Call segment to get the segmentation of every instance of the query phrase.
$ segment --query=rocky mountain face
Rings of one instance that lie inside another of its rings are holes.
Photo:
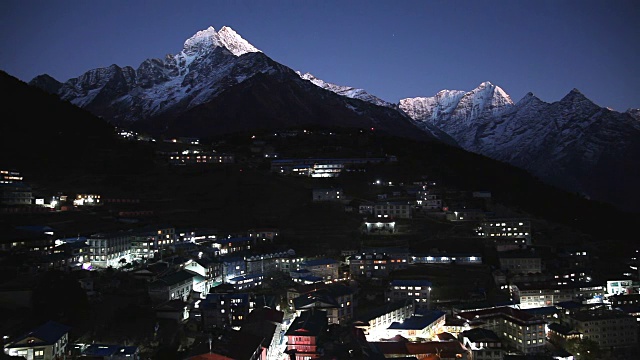
[[[481,133],[483,128],[489,125],[495,116],[513,105],[511,98],[499,87],[488,82],[484,82],[474,90],[468,92],[453,90],[445,90],[441,91],[433,97],[423,97],[402,99],[398,106],[421,126],[432,124],[452,136],[464,148],[471,151],[477,143],[484,140]]]
[[[514,104],[506,93],[496,86],[486,82],[470,92],[443,90],[433,97],[404,99],[400,101],[400,108],[412,117],[420,125],[429,123],[438,127],[453,137],[464,149],[515,165],[528,171],[544,181],[569,191],[579,193],[589,198],[614,204],[625,210],[640,211],[640,192],[636,191],[640,179],[640,122],[637,117],[638,112],[631,109],[624,114],[597,106],[575,88],[558,102],[546,103],[530,93]]]
[[[359,99],[340,96],[322,89],[301,77],[289,68],[274,61],[250,44],[228,26],[216,31],[211,27],[197,33],[185,41],[181,52],[158,59],[147,59],[136,69],[129,66],[121,67],[115,64],[108,67],[89,70],[80,76],[58,84],[52,83],[49,76],[43,75],[33,79],[31,83],[99,116],[113,124],[164,135],[213,136],[239,130],[282,128],[304,125],[351,127],[373,129],[395,135],[426,139],[434,138],[452,145],[456,145],[452,138],[435,127],[426,127],[427,132],[421,132],[407,115],[397,110],[375,106]],[[242,100],[238,93],[255,95],[251,100]],[[220,98],[228,99],[224,105]]]
[[[640,210],[640,193],[636,189],[640,179],[640,108],[622,113],[599,107],[575,89],[558,102],[545,103],[530,93],[516,103],[498,86],[486,81],[471,91],[443,90],[433,96],[403,99],[397,104],[390,103],[357,88],[332,84],[319,79],[308,73],[302,74],[272,60],[227,26],[216,32],[211,26],[185,41],[181,52],[158,59],[146,59],[137,69],[115,65],[88,71],[80,76],[61,83],[46,75],[34,78],[30,83],[118,125],[163,135],[205,136],[260,129],[308,126],[336,126],[372,129],[393,135],[424,139],[434,139],[523,168],[542,180],[566,190],[627,209]]]
[[[307,80],[317,86],[335,93],[339,95],[351,98],[358,99],[380,106],[383,106],[391,108],[397,108],[397,105],[383,100],[373,95],[368,93],[363,89],[329,83],[317,78],[308,72],[303,74],[297,70],[296,72],[302,79]]]

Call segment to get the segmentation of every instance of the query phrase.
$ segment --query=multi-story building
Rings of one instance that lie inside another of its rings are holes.
[[[184,270],[180,270],[180,271],[160,277],[149,285],[148,291],[151,299],[156,303],[160,303],[172,300],[178,299],[183,301],[187,301],[191,292],[194,288],[194,278],[200,275]]]
[[[88,194],[85,193],[81,194],[77,194],[74,200],[73,201],[73,205],[78,206],[99,206],[103,204],[102,198],[101,195],[97,194]]]
[[[362,229],[363,233],[370,235],[390,235],[396,233],[396,220],[391,218],[387,217],[385,218],[371,218],[365,220]]]
[[[176,242],[176,235],[174,226],[164,225],[152,225],[148,227],[157,233],[157,247],[161,248],[169,246]]]
[[[431,339],[437,334],[441,332],[444,325],[446,316],[445,312],[434,310],[424,312],[420,315],[415,315],[400,321],[393,322],[387,329],[387,337],[391,338],[398,335],[411,340],[418,340]]]
[[[235,290],[245,290],[262,285],[265,275],[262,273],[254,273],[250,274],[244,275],[228,279],[228,283],[233,285]]]
[[[368,249],[361,253],[353,255],[349,258],[350,275],[355,278],[362,277],[383,278],[388,277],[390,272],[408,268],[408,251],[406,248],[400,249],[373,248]]]
[[[533,250],[512,250],[512,251],[499,252],[499,259],[500,269],[511,274],[518,274],[541,273],[543,269],[541,256]]]
[[[328,258],[323,258],[319,259],[308,260],[300,263],[300,269],[305,269],[310,271],[313,276],[321,277],[325,280],[333,280],[339,278],[339,262],[334,259]]]
[[[545,328],[546,322],[539,316],[533,315],[521,310],[506,306],[501,307],[491,308],[481,310],[461,312],[456,315],[467,320],[473,328],[475,324],[479,322],[481,327],[494,331],[505,343],[509,347],[525,354],[536,353],[543,351],[546,337]]]
[[[427,185],[421,185],[416,194],[416,204],[424,210],[442,210],[442,200],[440,196],[433,193],[431,189],[428,189]]]
[[[629,305],[640,306],[640,294],[622,294],[609,296],[607,299],[613,309],[620,306],[627,306]]]
[[[606,288],[608,296],[609,295],[632,294],[634,291],[634,282],[630,279],[624,279],[620,280],[608,280]]]
[[[341,188],[322,188],[320,189],[312,189],[312,201],[316,202],[331,201],[340,201],[344,200],[344,194]]]
[[[244,257],[236,256],[224,256],[218,258],[221,264],[221,279],[223,283],[227,283],[230,279],[238,277],[246,274],[246,263]]]
[[[412,280],[392,280],[389,285],[385,294],[387,301],[410,300],[414,302],[417,308],[429,308],[430,304],[431,282],[425,280],[416,279]]]
[[[300,264],[306,261],[306,257],[302,256],[296,256],[294,252],[289,251],[285,257],[275,259],[276,265],[276,269],[285,273],[288,274],[293,271],[300,270]]]
[[[3,240],[5,241],[0,242],[0,250],[9,251],[19,253],[30,252],[41,255],[51,254],[55,246],[55,242],[53,229],[47,226],[21,226],[13,229],[10,229],[3,231]]]
[[[209,164],[229,164],[235,162],[235,156],[231,154],[222,154],[187,151],[180,152],[175,152],[168,155],[168,160],[170,164],[175,165]]]
[[[14,182],[12,183],[0,183],[0,204],[7,205],[29,205],[33,203],[33,197],[32,190],[31,186],[25,183],[19,182]]]
[[[551,280],[558,284],[563,284],[571,282],[575,282],[586,283],[591,282],[593,278],[593,269],[586,267],[588,268],[566,268],[556,269],[547,273],[550,276]]]
[[[515,250],[519,250],[527,248],[527,243],[526,239],[522,238],[508,237],[495,237],[491,239],[491,243],[495,248],[499,252]]]
[[[293,321],[285,334],[287,341],[287,352],[294,354],[296,360],[306,360],[319,358],[321,355],[318,348],[320,344],[321,336],[326,330],[328,325],[327,320],[327,315],[325,311],[317,310],[302,311]]]
[[[386,336],[386,329],[394,322],[401,322],[414,315],[414,302],[409,299],[405,299],[388,302],[384,305],[376,308],[364,314],[357,316],[353,323],[356,328],[362,329],[368,341],[376,341]]]
[[[249,237],[231,237],[229,238],[224,238],[213,241],[212,244],[213,248],[217,249],[219,255],[226,255],[251,249],[251,246],[253,242],[253,239]]]
[[[409,201],[387,201],[385,202],[378,202],[374,205],[373,212],[373,216],[376,218],[383,218],[387,217],[392,218],[412,218],[412,212],[415,202]]]
[[[218,235],[218,229],[198,228],[188,229],[175,229],[177,243],[192,243],[199,244],[206,241],[213,241],[217,239]]]
[[[4,352],[10,356],[20,357],[31,360],[47,360],[64,359],[66,355],[71,327],[53,321],[49,321],[21,336],[14,339],[4,346]]]
[[[487,329],[479,328],[467,330],[460,333],[459,338],[465,347],[471,351],[471,360],[502,360],[505,352],[502,346],[502,342],[495,332]]]
[[[615,348],[635,346],[638,344],[638,326],[635,318],[622,312],[614,310],[596,309],[598,310],[587,310],[575,312],[568,316],[567,321],[569,326],[582,334],[582,339],[588,339],[594,341],[603,349]]]
[[[89,259],[92,267],[103,268],[112,267],[117,268],[121,266],[125,263],[131,261],[131,248],[132,238],[130,232],[121,231],[110,233],[99,233],[91,235],[87,241],[89,248]]]
[[[250,229],[248,232],[248,236],[253,239],[254,244],[269,242],[273,242],[279,234],[279,230],[276,228],[258,228],[256,229]]]
[[[202,314],[203,327],[208,330],[214,327],[221,328],[233,327],[234,328],[239,328],[248,315],[253,310],[255,302],[248,293],[234,293],[218,292],[215,288],[208,294],[206,298],[199,303],[199,308]]]
[[[160,224],[161,225],[149,225],[131,232],[132,239],[131,250],[133,259],[144,260],[154,257],[157,252],[162,248],[172,246],[178,243],[178,238],[176,236],[176,232],[174,227]]]
[[[479,253],[421,253],[410,257],[410,264],[447,264],[470,265],[482,265],[482,255]]]
[[[280,270],[277,265],[280,263],[276,261],[286,258],[289,254],[286,252],[274,252],[276,253],[259,254],[253,255],[245,258],[246,266],[246,274],[255,274],[259,273],[264,274]]]
[[[580,268],[587,268],[590,266],[591,258],[591,250],[585,246],[566,246],[559,249],[557,253],[557,260],[561,266],[571,269]]]
[[[577,331],[570,328],[570,327],[557,322],[552,322],[547,325],[548,331],[547,336],[550,342],[557,346],[564,348],[568,341],[573,341],[581,339],[582,335],[581,333]]]
[[[348,170],[372,164],[377,164],[398,161],[394,155],[382,158],[305,158],[297,159],[295,158],[271,160],[271,171],[280,174],[291,174],[302,173],[300,175],[311,176],[315,173],[320,177],[336,177],[343,169]]]
[[[23,178],[18,171],[12,170],[0,170],[0,184],[4,184],[20,182],[23,181]]]
[[[501,237],[520,238],[526,239],[526,245],[531,245],[531,222],[527,219],[490,219],[481,223],[477,229],[477,234],[482,237],[489,238]]]
[[[348,286],[340,284],[333,284],[325,288],[308,292],[293,299],[292,301],[294,308],[297,312],[314,309],[326,311],[326,315],[329,324],[344,324],[352,320],[355,306],[353,296],[353,290]]]
[[[131,256],[133,260],[142,261],[154,258],[156,253],[158,252],[157,243],[157,233],[154,231],[137,231],[131,233]]]
[[[561,302],[570,301],[578,301],[591,304],[603,302],[604,286],[587,283],[570,282],[560,285],[556,283],[546,282],[533,282],[531,283],[514,283],[509,286],[513,302],[519,305],[521,309],[525,309],[551,306]]]

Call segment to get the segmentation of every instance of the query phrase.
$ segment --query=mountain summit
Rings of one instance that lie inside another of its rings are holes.
[[[497,86],[487,81],[482,83],[476,88],[468,92],[457,90],[442,90],[432,97],[424,97],[408,98],[400,100],[399,107],[422,127],[428,124],[433,125],[450,135],[465,149],[472,148],[474,143],[482,140],[477,133],[480,124],[487,124],[498,114],[515,105],[507,93]]]
[[[274,61],[244,39],[231,28],[226,26],[217,31],[212,27],[199,31],[184,42],[183,49],[177,54],[167,55],[162,59],[147,59],[136,69],[130,66],[121,67],[115,64],[105,68],[92,69],[63,83],[57,83],[45,75],[34,78],[31,84],[58,95],[62,99],[87,110],[113,124],[158,135],[175,136],[214,136],[232,132],[307,126],[370,129],[397,136],[404,136],[416,139],[436,139],[452,145],[457,145],[450,136],[433,127],[420,131],[409,117],[396,109],[374,105],[356,98],[341,96],[321,88],[302,78],[291,69]]]
[[[610,203],[626,210],[639,211],[640,195],[634,184],[640,183],[640,144],[640,123],[632,110],[622,113],[599,107],[577,89],[573,89],[558,102],[545,103],[530,92],[515,104],[502,89],[486,81],[472,91],[443,90],[432,97],[409,98],[400,100],[399,106],[421,126],[428,124],[434,125],[450,135],[466,150],[506,162],[524,169],[545,181],[558,187],[593,199]]]
[[[185,54],[192,55],[199,52],[209,50],[216,47],[224,47],[236,56],[239,56],[251,52],[261,52],[248,42],[230,27],[224,26],[217,33],[214,28],[210,27],[205,30],[199,31],[184,43],[183,51]]]

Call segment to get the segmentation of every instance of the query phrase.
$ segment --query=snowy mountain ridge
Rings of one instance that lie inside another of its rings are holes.
[[[629,109],[625,114],[597,106],[577,89],[573,89],[559,101],[548,103],[529,93],[516,103],[500,88],[487,81],[470,91],[443,90],[431,97],[419,97],[400,100],[399,107],[421,126],[434,125],[451,136],[466,150],[493,158],[527,170],[544,181],[569,191],[579,193],[591,198],[616,204],[626,209],[637,208],[638,193],[632,184],[640,182],[640,174],[632,169],[640,168],[640,110]]]
[[[393,108],[377,106],[359,99],[364,94],[356,89],[340,88],[353,97],[340,96],[315,85],[284,65],[275,62],[229,27],[224,26],[218,32],[212,27],[199,31],[185,41],[181,52],[143,61],[137,69],[130,66],[121,67],[117,65],[90,70],[61,84],[46,74],[35,78],[29,83],[52,93],[116,125],[159,134],[180,133],[184,136],[197,136],[269,127],[281,128],[310,125],[374,129],[378,131],[420,139],[435,138],[451,145],[457,145],[451,137],[434,127],[426,127],[423,133],[407,115]]]
[[[317,86],[333,92],[339,95],[350,98],[359,99],[379,106],[383,106],[391,108],[397,108],[397,105],[383,100],[375,96],[368,93],[363,89],[329,83],[317,78],[308,72],[303,74],[299,71],[295,71],[301,78],[310,82]]]
[[[410,137],[416,133],[523,168],[545,181],[570,191],[626,207],[638,206],[640,198],[629,195],[640,181],[640,172],[627,170],[640,168],[640,109],[633,109],[620,113],[597,106],[575,88],[558,102],[546,103],[530,93],[515,103],[504,90],[488,81],[469,91],[443,90],[432,96],[401,99],[398,104],[392,104],[355,87],[336,85],[317,78],[309,73],[296,72],[272,60],[227,26],[217,31],[211,26],[186,40],[180,52],[161,59],[147,59],[137,68],[113,65],[88,71],[63,83],[43,74],[30,82],[117,125],[150,124],[159,132],[166,131],[169,125],[196,133],[215,128],[233,130],[267,126],[299,126],[308,122],[324,125],[355,127],[369,126]]]
[[[225,26],[218,31],[211,27],[198,32],[184,42],[182,51],[173,55],[168,55],[163,59],[147,59],[136,69],[130,66],[120,67],[114,64],[108,67],[89,70],[77,78],[70,79],[62,84],[57,92],[63,100],[67,100],[78,106],[85,108],[116,123],[127,123],[159,115],[169,111],[177,111],[187,109],[201,104],[230,86],[242,82],[252,74],[273,71],[272,65],[260,57],[251,54],[262,53],[229,27]]]

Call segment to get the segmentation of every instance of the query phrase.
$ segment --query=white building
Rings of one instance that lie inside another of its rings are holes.
[[[117,268],[131,261],[131,248],[132,240],[131,233],[125,232],[115,232],[113,233],[100,233],[91,235],[87,241],[89,248],[89,259],[92,267],[103,268],[112,267]]]
[[[67,351],[70,327],[53,321],[50,321],[33,330],[15,339],[9,339],[10,342],[4,346],[4,353],[11,356],[23,357],[28,360],[45,360],[64,359]]]

